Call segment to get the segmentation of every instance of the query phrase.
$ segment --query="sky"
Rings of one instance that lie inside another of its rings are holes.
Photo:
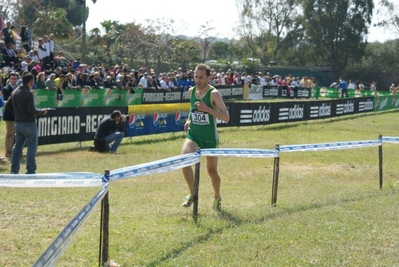
[[[237,37],[235,29],[238,24],[238,14],[236,4],[236,0],[207,0],[193,1],[171,0],[151,0],[138,2],[131,0],[97,0],[96,4],[92,4],[92,0],[86,0],[90,11],[86,26],[88,31],[97,27],[101,30],[100,23],[106,20],[117,21],[122,24],[132,22],[146,25],[145,19],[157,20],[157,18],[174,19],[175,25],[179,25],[179,32],[183,35],[194,37],[199,31],[200,26],[205,24],[205,22],[210,22],[215,29],[214,34],[221,38],[233,38]],[[370,33],[368,37],[369,42],[379,41],[382,42],[394,38],[390,33],[378,28],[370,27]]]

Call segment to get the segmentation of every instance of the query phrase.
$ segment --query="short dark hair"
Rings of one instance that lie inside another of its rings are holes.
[[[208,77],[210,76],[210,67],[208,65],[201,63],[202,64],[198,64],[196,67],[196,70],[205,70],[207,78]]]
[[[34,78],[32,74],[31,73],[27,73],[25,75],[24,74],[22,79],[23,85],[28,85],[32,80],[33,82]]]
[[[120,117],[121,116],[121,112],[118,110],[114,110],[111,115],[111,118],[114,119],[117,117]]]

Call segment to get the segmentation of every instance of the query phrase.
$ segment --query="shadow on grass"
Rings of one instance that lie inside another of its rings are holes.
[[[293,207],[287,208],[283,208],[274,213],[270,213],[260,217],[249,220],[242,219],[238,219],[233,217],[226,216],[225,219],[231,220],[231,222],[235,223],[239,222],[243,224],[253,223],[257,224],[260,223],[264,223],[265,221],[280,217],[307,211],[321,209],[328,207],[356,202],[377,197],[386,196],[396,194],[398,190],[390,188],[386,190],[378,190],[377,188],[375,192],[371,192],[368,194],[357,197],[353,197],[342,199],[336,201],[325,203],[311,203]]]
[[[174,258],[188,249],[201,243],[203,243],[207,241],[212,237],[215,235],[223,234],[221,233],[227,228],[225,227],[220,227],[216,229],[209,229],[208,228],[209,232],[203,235],[196,237],[193,239],[182,244],[179,248],[173,249],[162,257],[155,259],[147,265],[145,266],[149,266],[153,267],[158,266],[164,262],[166,262]]]
[[[171,250],[163,256],[150,262],[147,266],[152,266],[154,267],[171,260],[188,249],[197,245],[206,242],[213,237],[222,234],[224,231],[235,228],[242,225],[249,224],[262,224],[269,220],[280,217],[307,211],[311,210],[322,209],[328,207],[360,201],[371,198],[396,194],[398,190],[389,189],[385,191],[376,191],[375,193],[371,192],[367,195],[357,197],[342,199],[338,201],[326,203],[313,203],[290,208],[282,208],[274,213],[270,213],[250,220],[241,218],[228,211],[223,210],[218,214],[218,218],[226,222],[224,224],[217,227],[209,227],[205,228],[208,232],[184,243],[180,247]]]
[[[129,144],[127,141],[121,144],[122,146],[127,145],[133,144],[134,145],[144,145],[160,143],[167,141],[172,141],[176,140],[185,139],[186,135],[185,134],[177,133],[173,133],[168,137],[156,138],[154,137],[150,139],[140,140],[135,141],[134,138],[135,137],[129,138],[130,140]]]

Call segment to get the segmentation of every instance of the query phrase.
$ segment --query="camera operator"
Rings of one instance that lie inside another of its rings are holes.
[[[118,153],[117,150],[124,136],[125,128],[126,116],[121,114],[120,110],[114,110],[110,116],[103,118],[99,125],[97,129],[94,137],[95,141],[94,140],[96,150],[100,152],[104,152],[108,151],[112,153]]]

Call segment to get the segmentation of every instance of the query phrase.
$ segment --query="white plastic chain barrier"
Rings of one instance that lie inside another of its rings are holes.
[[[97,204],[101,201],[108,190],[108,183],[106,183],[101,189],[90,201],[70,222],[57,237],[47,249],[34,264],[33,267],[52,266],[56,266],[57,261],[63,253],[68,247],[70,242],[73,240],[79,229],[94,209]]]
[[[382,141],[388,143],[399,143],[399,137],[382,137]]]
[[[360,141],[338,142],[333,143],[313,144],[308,144],[285,146],[280,146],[280,152],[294,152],[315,151],[323,151],[334,150],[349,149],[367,147],[377,146],[381,145],[382,141],[380,140],[365,140],[364,141]]]
[[[94,187],[102,185],[101,176],[100,174],[91,173],[87,172],[70,172],[68,173],[55,173],[33,174],[0,174],[0,187]]]

